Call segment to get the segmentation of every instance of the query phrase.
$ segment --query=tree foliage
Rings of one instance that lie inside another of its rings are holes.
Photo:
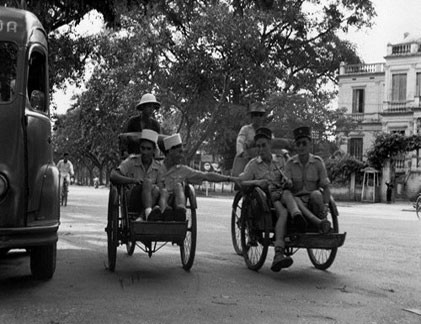
[[[382,133],[378,134],[371,148],[367,152],[367,157],[369,164],[375,168],[380,170],[388,159],[392,160],[399,155],[408,152],[421,148],[421,136],[417,135],[407,136],[397,133]]]
[[[320,142],[339,127],[341,111],[329,111],[327,104],[333,95],[325,87],[331,82],[336,82],[336,74],[340,62],[353,63],[359,62],[352,44],[338,38],[337,33],[352,27],[370,26],[371,18],[376,14],[370,0],[324,1],[285,0],[281,1],[261,0],[238,1],[196,0],[191,1],[175,0],[145,1],[128,0],[119,2],[87,0],[80,2],[28,0],[26,5],[40,17],[50,34],[52,48],[51,55],[53,83],[61,86],[66,79],[80,80],[85,62],[89,60],[94,67],[92,78],[87,85],[87,91],[78,99],[72,114],[88,117],[99,106],[101,114],[94,115],[99,125],[106,124],[108,128],[96,131],[107,132],[107,139],[115,138],[124,127],[124,121],[134,113],[133,106],[143,93],[153,91],[163,104],[159,116],[167,133],[178,132],[182,134],[190,159],[201,148],[206,147],[209,152],[223,154],[228,161],[235,151],[235,137],[241,126],[246,123],[247,106],[256,100],[267,103],[269,120],[278,135],[289,136],[292,126],[301,121],[312,123]],[[79,21],[90,9],[95,9],[104,15],[104,20],[114,28],[94,37],[83,39],[72,39],[71,34],[59,34],[52,32],[64,24]],[[89,118],[79,117],[79,127],[84,136],[93,134]],[[102,147],[93,140],[88,150],[98,152]],[[91,141],[84,137],[84,145]]]
[[[362,176],[361,170],[368,166],[363,162],[349,155],[344,156],[339,158],[332,158],[325,160],[325,163],[328,174],[328,176],[332,183],[347,184],[349,183],[352,174],[356,174],[356,181],[358,182]]]

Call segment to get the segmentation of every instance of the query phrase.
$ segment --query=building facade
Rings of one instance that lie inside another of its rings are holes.
[[[347,112],[358,122],[358,128],[348,134],[342,134],[339,139],[341,150],[363,161],[367,159],[366,152],[372,145],[379,132],[398,133],[408,136],[416,134],[421,135],[421,35],[414,37],[405,33],[403,40],[396,44],[388,44],[384,63],[349,65],[341,64],[339,74],[338,107],[345,107]],[[395,168],[393,176],[388,172],[392,170],[383,170],[382,192],[386,192],[384,182],[390,179],[395,183],[396,197],[411,198],[421,190],[421,150],[417,150],[395,158]]]

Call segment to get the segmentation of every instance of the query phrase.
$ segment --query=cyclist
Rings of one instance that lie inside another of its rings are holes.
[[[68,158],[69,154],[67,152],[63,154],[63,158],[57,163],[57,167],[59,171],[60,175],[60,188],[62,188],[63,184],[63,179],[66,178],[68,185],[70,184],[70,180],[74,175],[74,170],[73,165],[69,159]]]

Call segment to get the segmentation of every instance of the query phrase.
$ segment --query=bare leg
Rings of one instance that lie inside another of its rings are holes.
[[[330,227],[330,222],[326,221],[328,220],[323,220],[314,215],[305,205],[303,201],[298,197],[295,197],[298,206],[305,217],[310,223],[314,225],[318,228],[324,233],[329,231]]]
[[[314,190],[316,191],[311,192],[309,199],[309,204],[308,202],[309,207],[314,213],[318,218],[322,219],[326,217],[324,214],[324,205],[322,193],[318,190]]]
[[[175,208],[179,207],[180,208],[184,208],[185,210],[185,202],[186,200],[184,192],[184,188],[182,184],[181,183],[177,183],[174,193],[175,195]]]
[[[279,272],[282,268],[286,268],[292,265],[293,261],[291,257],[285,255],[285,244],[284,239],[286,231],[286,228],[288,213],[287,209],[285,208],[279,200],[273,202],[276,211],[277,219],[278,217],[275,227],[275,233],[276,239],[274,243],[275,247],[275,255],[272,263],[271,270],[275,272]]]
[[[320,224],[320,219],[313,214],[305,205],[303,201],[298,197],[295,197],[295,200],[298,206],[302,213],[309,222],[314,225],[318,226],[319,222]]]
[[[160,193],[158,205],[159,205],[162,211],[166,211],[165,210],[168,206],[168,199],[169,195],[167,190],[164,188],[160,190]]]
[[[290,191],[288,190],[284,190],[282,194],[282,197],[281,202],[286,205],[288,211],[293,218],[297,215],[301,215],[301,212],[294,197]]]
[[[181,183],[177,183],[174,194],[175,194],[175,201],[174,216],[174,220],[177,221],[185,221],[186,219],[186,200],[183,186]]]
[[[284,236],[285,236],[287,220],[288,212],[286,209],[279,200],[273,203],[276,211],[277,220],[275,226],[275,239],[274,246],[284,248],[285,244],[284,243]]]
[[[145,209],[145,216],[147,217],[149,214],[152,208],[152,184],[150,180],[145,179],[143,182],[141,194],[141,198]]]

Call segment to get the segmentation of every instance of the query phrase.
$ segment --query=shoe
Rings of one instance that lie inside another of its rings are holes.
[[[133,221],[138,222],[144,222],[144,218],[141,216],[138,217]]]
[[[319,231],[324,234],[326,234],[330,232],[331,228],[331,223],[326,219],[322,219],[320,223],[319,224]]]
[[[286,268],[290,267],[293,263],[293,259],[291,257],[287,256],[285,256],[283,251],[276,251],[275,254],[274,258],[272,263],[271,270],[275,272],[279,272],[282,268]]]
[[[158,221],[162,220],[162,214],[159,206],[154,206],[152,210],[147,219],[149,221]]]
[[[162,214],[162,219],[165,221],[174,221],[174,215],[173,211],[171,207],[166,207],[163,213]]]
[[[186,221],[186,211],[185,207],[176,207],[174,210],[174,221],[180,221],[178,222]]]

